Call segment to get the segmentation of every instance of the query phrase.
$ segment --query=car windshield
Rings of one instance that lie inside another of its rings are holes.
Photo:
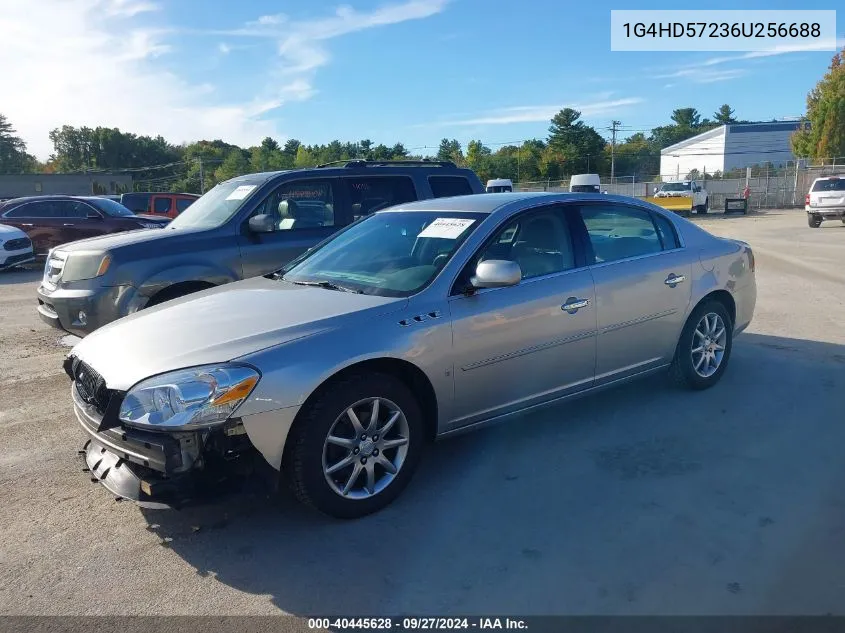
[[[418,211],[380,212],[361,220],[283,268],[281,279],[294,283],[318,285],[335,290],[345,290],[367,294],[396,297],[410,296],[426,287],[449,261],[459,247],[484,219],[484,214],[443,211]]]
[[[662,191],[666,192],[685,191],[691,191],[691,183],[687,182],[683,183],[670,183],[666,184],[662,187]]]
[[[116,201],[106,198],[88,198],[87,200],[92,204],[109,216],[118,217],[134,216],[131,210]]]
[[[813,186],[812,190],[813,192],[828,191],[845,191],[845,178],[838,178],[834,179],[818,180]]]
[[[246,181],[241,179],[220,183],[195,201],[173,220],[167,227],[172,229],[193,228],[211,229],[221,226],[231,219],[264,181]]]

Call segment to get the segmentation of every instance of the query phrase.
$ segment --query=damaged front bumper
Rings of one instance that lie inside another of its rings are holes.
[[[175,508],[230,489],[230,484],[241,480],[263,461],[252,446],[239,419],[232,419],[222,426],[211,430],[180,432],[145,431],[121,425],[116,419],[111,419],[113,406],[109,406],[102,415],[95,406],[86,402],[73,381],[71,391],[75,415],[88,439],[79,454],[83,462],[83,469],[90,473],[92,481],[99,482],[120,500],[127,499],[149,508]],[[123,394],[112,394],[110,399],[119,399]]]

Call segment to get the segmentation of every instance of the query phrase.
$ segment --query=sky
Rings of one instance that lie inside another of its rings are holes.
[[[582,118],[605,135],[612,119],[622,121],[621,137],[667,123],[674,107],[694,107],[708,117],[723,103],[731,104],[739,118],[751,120],[796,117],[804,113],[806,94],[825,72],[833,53],[797,51],[776,54],[692,52],[611,52],[610,47],[610,10],[620,6],[601,2],[573,3],[554,0],[213,0],[0,0],[0,109],[39,159],[47,159],[52,150],[48,131],[65,124],[115,127],[138,134],[159,135],[174,143],[217,138],[243,146],[255,145],[267,136],[298,139],[307,144],[366,139],[390,145],[400,141],[414,153],[434,153],[441,138],[479,139],[495,150],[503,144],[547,136],[550,117],[565,106],[582,111]],[[795,9],[798,3],[775,0],[742,3],[708,2],[707,9]],[[832,9],[836,4],[806,0],[801,9]],[[839,12],[837,33],[842,47],[844,12]],[[644,1],[637,8],[669,8]]]

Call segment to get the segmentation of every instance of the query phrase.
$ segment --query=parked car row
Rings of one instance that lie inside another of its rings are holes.
[[[110,199],[96,196],[37,196],[12,199],[0,204],[0,223],[18,228],[26,233],[33,243],[35,255],[44,257],[51,249],[66,243],[95,236],[144,228],[161,228],[168,223],[169,219],[152,216],[136,215],[120,204]]]
[[[276,478],[288,481],[299,500],[335,517],[353,518],[380,510],[398,496],[410,480],[428,442],[663,370],[685,387],[704,390],[719,381],[728,366],[733,338],[750,324],[756,301],[755,260],[747,243],[712,236],[689,221],[650,203],[608,194],[485,193],[475,174],[448,163],[373,164],[359,161],[348,165],[241,177],[217,185],[162,231],[134,232],[79,241],[52,251],[39,292],[39,313],[50,323],[84,335],[65,360],[75,414],[87,440],[81,454],[87,471],[115,495],[147,505],[180,505],[210,483],[217,486],[233,468],[241,472],[268,465]]]

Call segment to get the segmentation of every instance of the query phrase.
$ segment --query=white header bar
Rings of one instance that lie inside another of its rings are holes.
[[[611,51],[756,51],[765,52],[834,51],[838,49],[836,31],[836,10],[611,10]]]

